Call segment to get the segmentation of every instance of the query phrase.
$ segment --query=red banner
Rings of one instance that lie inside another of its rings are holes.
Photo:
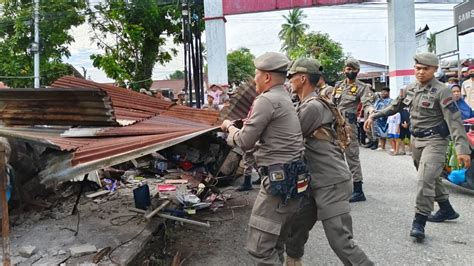
[[[289,9],[298,8],[317,6],[338,5],[353,3],[358,3],[367,2],[367,0],[223,0],[223,11],[224,15],[240,14],[249,13],[264,12],[268,11]]]

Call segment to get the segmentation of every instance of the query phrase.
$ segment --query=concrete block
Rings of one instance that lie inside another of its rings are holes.
[[[38,250],[35,246],[27,245],[29,246],[24,246],[20,247],[19,251],[19,255],[23,257],[28,258],[30,257],[38,251]]]
[[[98,250],[96,248],[94,245],[86,244],[84,245],[76,246],[72,247],[69,249],[71,254],[71,256],[76,257],[94,253]]]

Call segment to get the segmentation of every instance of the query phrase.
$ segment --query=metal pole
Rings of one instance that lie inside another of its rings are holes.
[[[2,145],[0,145],[0,198],[2,209],[2,231],[3,253],[3,265],[10,266],[10,241],[9,222],[8,203],[6,195],[7,186],[6,163],[5,158],[6,160],[5,147]]]
[[[34,88],[38,89],[39,87],[40,89],[40,62],[39,35],[39,0],[34,0],[34,42],[36,47],[34,53]]]
[[[458,67],[458,78],[459,82],[461,82],[462,74],[462,68],[460,60],[460,55],[461,54],[457,53]]]

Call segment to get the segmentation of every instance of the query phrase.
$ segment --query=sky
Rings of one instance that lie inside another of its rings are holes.
[[[387,17],[387,4],[352,4],[348,5],[327,7],[304,8],[304,12],[308,17],[303,21],[309,25],[308,32],[317,31],[328,33],[332,39],[340,43],[345,53],[361,60],[384,64],[388,64],[387,38],[388,34]],[[227,50],[231,51],[243,47],[249,48],[253,54],[257,56],[268,51],[279,51],[281,44],[278,34],[284,21],[283,15],[289,12],[282,11],[226,16],[226,36]],[[82,72],[82,67],[86,68],[88,77],[95,81],[102,82],[110,81],[102,71],[93,67],[89,55],[100,52],[90,40],[92,33],[89,25],[82,25],[73,29],[72,33],[76,40],[70,47],[72,56],[65,60]],[[430,28],[430,32],[437,32],[447,28],[453,26],[453,4],[416,4],[415,11],[416,29],[422,28],[427,24]],[[163,66],[157,64],[153,72],[153,79],[164,79],[176,70],[183,70],[183,54],[181,48],[179,54],[170,62]],[[474,57],[474,33],[459,37],[459,43],[461,58]],[[174,46],[170,40],[168,46]]]

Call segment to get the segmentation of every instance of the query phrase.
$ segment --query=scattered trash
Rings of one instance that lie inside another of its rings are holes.
[[[117,191],[116,190],[118,185],[118,181],[114,179],[104,178],[103,180],[105,184],[105,188],[111,192]]]

